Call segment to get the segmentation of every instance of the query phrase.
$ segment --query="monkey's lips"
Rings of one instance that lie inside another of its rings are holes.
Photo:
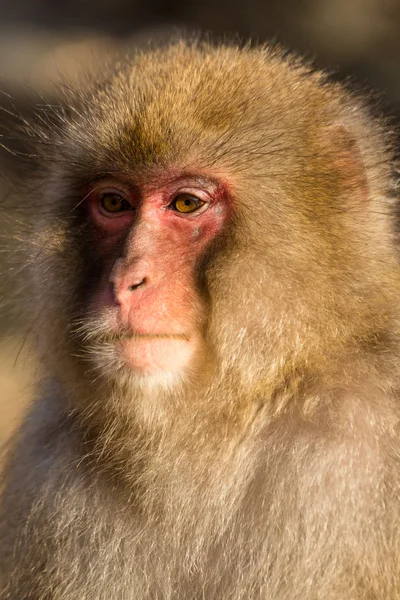
[[[182,333],[157,333],[125,332],[122,333],[110,334],[105,335],[100,338],[101,341],[110,342],[129,340],[158,339],[174,339],[190,341],[190,335]]]
[[[153,374],[157,372],[176,371],[187,365],[193,354],[194,349],[193,336],[185,333],[152,333],[135,331],[112,334],[103,337],[103,341],[107,343],[116,344],[119,348],[120,356],[127,364],[132,369],[143,374]]]

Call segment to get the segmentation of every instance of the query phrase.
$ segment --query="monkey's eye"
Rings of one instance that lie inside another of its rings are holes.
[[[128,210],[132,208],[130,204],[120,195],[116,193],[112,192],[107,192],[102,195],[99,200],[100,207],[107,213],[119,213]]]
[[[192,213],[200,209],[200,208],[206,203],[195,196],[188,193],[182,193],[177,195],[170,205],[172,209],[180,213]]]

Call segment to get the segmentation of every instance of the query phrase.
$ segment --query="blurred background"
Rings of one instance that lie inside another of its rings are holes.
[[[199,4],[176,0],[0,0],[0,131],[12,128],[12,116],[6,111],[10,108],[8,94],[29,113],[35,90],[51,101],[52,83],[66,76],[70,79],[94,63],[98,69],[109,52],[116,48],[132,48],[149,40],[162,41],[180,32],[191,33],[202,32],[217,40],[248,39],[278,42],[298,51],[321,67],[328,68],[338,80],[350,79],[355,87],[362,90],[374,90],[379,100],[378,111],[392,116],[395,127],[400,120],[400,0],[229,0],[204,0]],[[10,322],[9,314],[4,313],[0,320],[0,445],[5,441],[16,424],[31,395],[36,362],[24,341],[24,322]],[[16,158],[0,149],[0,203],[15,165]],[[7,255],[0,260],[0,296],[5,297],[8,292],[8,270]],[[0,218],[0,235],[6,238],[13,235],[12,227]]]

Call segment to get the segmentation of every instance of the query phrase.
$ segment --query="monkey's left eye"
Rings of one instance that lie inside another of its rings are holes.
[[[177,195],[170,205],[172,209],[180,213],[192,213],[200,209],[200,208],[206,203],[195,196],[188,193],[182,193]]]
[[[102,208],[104,213],[119,213],[131,209],[132,207],[122,196],[116,193],[112,192],[107,192],[102,195],[99,200],[100,207]]]

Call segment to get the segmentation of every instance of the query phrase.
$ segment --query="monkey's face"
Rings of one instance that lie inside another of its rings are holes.
[[[339,89],[324,86],[320,79],[272,54],[268,61],[264,50],[243,52],[233,48],[204,50],[179,45],[151,54],[139,55],[85,91],[68,98],[39,137],[36,147],[42,164],[34,211],[35,231],[39,213],[41,225],[30,260],[34,274],[36,328],[54,357],[55,368],[63,371],[72,363],[70,383],[77,369],[83,370],[92,390],[94,381],[120,383],[141,381],[190,382],[199,374],[212,372],[205,384],[217,386],[229,377],[246,382],[265,382],[274,368],[282,373],[319,359],[352,335],[351,323],[358,334],[367,321],[364,302],[359,310],[358,274],[370,259],[365,248],[374,248],[368,233],[367,188],[362,157],[351,141],[353,135],[341,126],[344,116],[351,125],[353,112],[348,112]]]
[[[230,213],[229,195],[223,185],[210,179],[188,175],[175,175],[167,180],[157,177],[153,184],[133,185],[130,181],[117,176],[98,181],[90,188],[83,205],[88,226],[90,241],[98,258],[99,275],[89,298],[92,313],[90,340],[100,350],[106,348],[109,355],[114,353],[118,360],[138,374],[151,375],[164,372],[176,372],[189,365],[202,347],[202,327],[205,311],[198,283],[198,267],[207,248],[220,232]]]

